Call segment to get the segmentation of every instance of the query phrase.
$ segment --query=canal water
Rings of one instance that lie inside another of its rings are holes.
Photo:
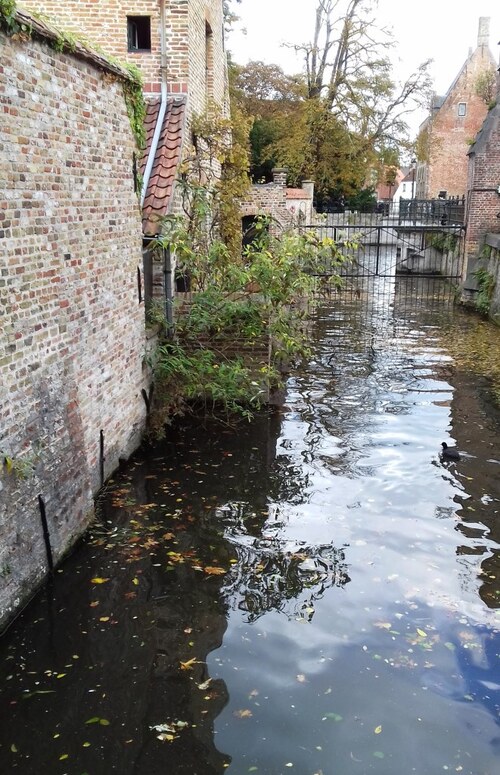
[[[315,312],[311,362],[289,377],[285,407],[234,429],[212,422],[186,421],[168,430],[166,440],[144,449],[110,482],[99,504],[99,524],[0,641],[0,772],[27,775],[247,775],[396,775],[452,773],[491,775],[500,772],[500,422],[485,379],[478,373],[465,372],[451,359],[451,345],[472,330],[499,351],[498,330],[444,304],[425,289],[425,302],[409,303],[396,292],[392,299],[327,301]],[[460,447],[461,460],[448,462],[439,457],[441,441]]]

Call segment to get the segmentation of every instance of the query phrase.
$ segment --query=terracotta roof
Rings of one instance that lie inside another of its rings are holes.
[[[286,188],[286,199],[310,199],[308,192],[301,188]]]
[[[177,170],[181,158],[186,102],[185,98],[169,98],[156,154],[143,205],[143,231],[145,235],[150,236],[157,235],[160,229],[159,224],[159,219],[167,214],[172,202]],[[144,173],[159,113],[160,101],[148,103],[145,121],[146,137],[146,144],[140,167],[141,175]]]

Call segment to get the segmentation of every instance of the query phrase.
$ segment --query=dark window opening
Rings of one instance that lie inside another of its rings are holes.
[[[151,51],[151,18],[148,16],[127,16],[128,51]]]

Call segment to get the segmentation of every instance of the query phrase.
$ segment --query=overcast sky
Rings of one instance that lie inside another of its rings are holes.
[[[380,0],[373,4],[379,23],[391,27],[397,42],[397,49],[392,56],[396,63],[395,72],[403,79],[423,61],[429,58],[434,60],[432,68],[436,93],[445,94],[467,57],[470,47],[476,47],[479,16],[490,16],[490,49],[498,62],[500,49],[500,0],[478,0],[471,2],[460,0]],[[242,0],[241,4],[234,7],[242,19],[230,37],[228,44],[234,60],[242,64],[250,60],[262,60],[268,63],[278,63],[288,72],[300,72],[302,64],[291,50],[283,46],[283,42],[300,43],[312,38],[316,0]],[[421,115],[414,118],[411,125],[416,129],[425,116]],[[241,29],[246,27],[246,35]]]

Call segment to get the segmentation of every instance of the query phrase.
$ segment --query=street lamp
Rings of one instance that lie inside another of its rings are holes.
[[[411,200],[412,199],[414,199],[415,193],[415,178],[417,161],[414,157],[411,161],[412,175]]]

